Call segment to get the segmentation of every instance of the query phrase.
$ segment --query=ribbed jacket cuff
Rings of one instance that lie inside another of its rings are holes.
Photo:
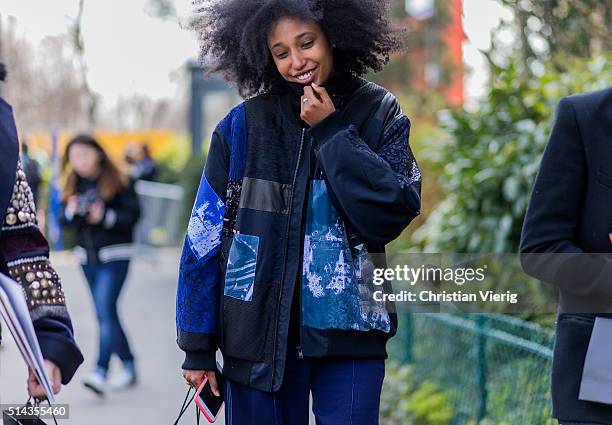
[[[49,360],[58,366],[61,372],[63,385],[67,385],[84,359],[78,347],[71,341],[64,338],[58,338],[48,334],[37,334],[43,358]]]
[[[216,370],[216,351],[185,351],[185,360],[182,365],[182,369],[187,370]]]

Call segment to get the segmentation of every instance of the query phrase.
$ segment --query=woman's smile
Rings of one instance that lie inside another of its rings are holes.
[[[298,74],[294,77],[297,82],[301,84],[308,85],[309,85],[316,81],[318,67],[316,67],[304,72]]]

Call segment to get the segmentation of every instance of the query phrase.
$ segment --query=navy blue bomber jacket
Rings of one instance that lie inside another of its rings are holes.
[[[288,343],[289,324],[294,293],[298,295],[299,321],[298,350],[301,355],[315,357],[386,358],[386,341],[396,333],[397,319],[393,304],[374,301],[364,273],[370,254],[384,254],[385,245],[397,237],[420,212],[420,172],[408,144],[410,121],[402,112],[396,98],[383,88],[359,78],[333,76],[326,86],[338,110],[311,129],[299,118],[301,89],[293,85],[282,93],[258,95],[238,105],[218,125],[213,135],[205,168],[189,225],[181,259],[176,303],[178,344],[186,354],[183,369],[210,370],[215,368],[215,351],[220,347],[224,360],[223,375],[227,378],[264,391],[277,391],[281,386]]]

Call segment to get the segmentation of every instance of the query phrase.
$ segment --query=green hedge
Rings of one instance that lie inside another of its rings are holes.
[[[461,110],[447,110],[440,113],[440,124],[447,134],[445,141],[429,144],[428,156],[437,164],[440,175],[440,183],[445,196],[424,225],[414,234],[413,241],[426,252],[484,252],[493,253],[516,252],[520,241],[520,233],[531,190],[548,137],[556,104],[563,96],[602,89],[612,85],[612,55],[568,63],[569,72],[561,73],[550,68],[541,76],[527,79],[522,77],[519,63],[512,63],[506,68],[493,67],[491,89],[475,111]],[[429,199],[423,199],[425,205]]]

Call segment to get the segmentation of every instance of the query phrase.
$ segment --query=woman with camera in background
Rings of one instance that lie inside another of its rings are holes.
[[[83,270],[91,290],[99,325],[99,354],[97,366],[84,380],[84,385],[99,395],[103,395],[107,388],[107,373],[111,356],[114,352],[121,360],[124,368],[110,382],[110,389],[123,389],[136,384],[136,374],[134,358],[117,313],[117,301],[126,278],[132,251],[132,233],[140,213],[138,200],[130,182],[120,172],[96,140],[88,135],[79,135],[71,140],[66,149],[63,167],[69,169],[63,195],[64,210],[62,216],[65,223],[75,228],[77,240],[76,254],[80,258]]]

